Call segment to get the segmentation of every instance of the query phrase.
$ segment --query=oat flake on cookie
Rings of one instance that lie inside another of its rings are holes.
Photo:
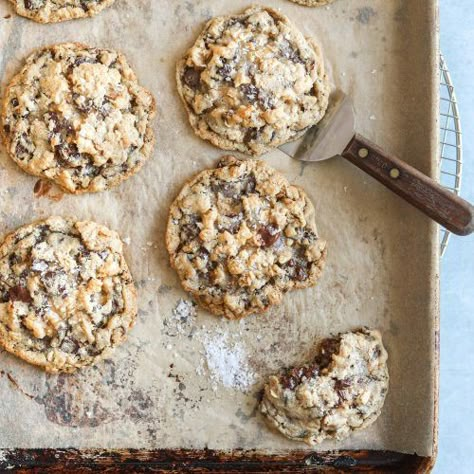
[[[327,5],[334,2],[336,0],[290,0],[290,1],[306,6],[313,7],[317,7]]]

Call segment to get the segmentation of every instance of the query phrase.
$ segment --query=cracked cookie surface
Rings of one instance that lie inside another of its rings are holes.
[[[111,188],[137,172],[152,154],[154,138],[151,122],[155,114],[154,100],[151,94],[139,85],[135,75],[124,56],[112,50],[93,48],[73,42],[51,46],[33,53],[27,60],[23,70],[10,82],[4,97],[2,116],[2,129],[7,150],[11,158],[27,173],[49,179],[71,193],[97,192]]]
[[[135,286],[122,252],[122,243],[117,233],[93,222],[77,222],[59,217],[53,217],[22,227],[7,236],[0,246],[0,345],[10,352],[30,363],[41,367],[49,372],[72,372],[79,368],[87,366],[108,355],[109,351],[123,341],[136,320],[137,310]]]
[[[54,23],[74,19],[94,16],[106,8],[113,4],[115,0],[9,0],[13,5],[16,12],[20,15],[41,23]]]
[[[176,269],[184,289],[194,295],[198,303],[213,313],[233,319],[264,311],[273,305],[280,303],[285,291],[313,286],[320,276],[326,256],[326,242],[318,238],[315,222],[314,207],[303,190],[290,184],[285,177],[262,161],[252,160],[241,161],[233,157],[224,157],[217,168],[203,171],[185,185],[171,207],[166,238],[172,266]]]
[[[324,115],[328,105],[329,85],[320,51],[313,41],[306,39],[285,16],[273,9],[255,6],[248,9],[239,15],[219,17],[210,20],[194,45],[177,65],[177,78],[178,90],[188,113],[190,122],[197,135],[226,150],[235,150],[254,155],[259,155],[283,144],[298,138],[310,127],[319,122]]]
[[[387,366],[387,354],[378,331],[364,328],[358,331],[341,334],[337,337],[324,340],[320,345],[318,353],[312,363],[302,367],[292,369],[281,375],[271,376],[265,387],[260,409],[269,424],[288,438],[312,445],[319,443],[326,439],[340,440],[347,437],[354,431],[363,429],[373,423],[380,415],[388,389],[389,377]]]

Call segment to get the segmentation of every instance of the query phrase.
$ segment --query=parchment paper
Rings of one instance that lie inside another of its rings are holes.
[[[214,164],[222,152],[194,136],[177,94],[174,77],[176,60],[186,51],[210,16],[243,10],[251,2],[236,0],[121,0],[96,18],[53,25],[41,25],[15,16],[8,1],[0,0],[0,74],[2,90],[34,48],[57,42],[74,41],[123,50],[142,82],[157,98],[158,116],[155,125],[157,143],[154,156],[139,174],[112,191],[96,195],[65,196],[60,200],[33,197],[34,178],[22,173],[1,151],[0,161],[0,233],[53,213],[102,222],[130,239],[126,254],[139,289],[139,320],[128,341],[116,351],[112,359],[72,376],[49,376],[4,352],[0,353],[0,447],[157,448],[256,448],[268,450],[305,448],[268,430],[256,409],[258,393],[267,374],[307,359],[319,338],[365,325],[381,328],[388,351],[391,385],[382,416],[372,427],[341,443],[324,443],[317,449],[352,448],[388,449],[432,455],[436,378],[435,340],[438,272],[436,225],[342,159],[304,166],[276,150],[264,158],[309,192],[317,210],[319,233],[329,241],[328,264],[318,288],[287,294],[283,305],[261,316],[250,317],[239,323],[214,318],[202,310],[181,320],[179,310],[173,313],[180,299],[189,300],[169,266],[164,236],[168,207],[185,181],[197,172]],[[428,174],[435,175],[437,151],[436,15],[434,0],[339,0],[327,7],[311,10],[284,0],[267,0],[266,4],[281,9],[307,34],[321,42],[335,82],[355,98],[358,130]],[[236,357],[209,362],[209,349],[214,343]],[[217,366],[224,361],[225,378]]]

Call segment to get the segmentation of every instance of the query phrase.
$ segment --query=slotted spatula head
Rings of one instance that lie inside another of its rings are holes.
[[[337,90],[331,94],[328,109],[324,117],[319,123],[308,130],[303,137],[293,142],[284,145],[279,148],[288,155],[298,160],[307,161],[319,161],[331,158],[341,154],[354,136],[355,132],[355,122],[353,106],[350,97],[339,90]]]

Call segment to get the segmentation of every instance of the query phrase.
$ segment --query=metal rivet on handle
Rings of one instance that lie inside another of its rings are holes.
[[[399,169],[395,168],[394,168],[390,170],[390,177],[394,179],[395,179],[399,178],[400,174],[400,173]]]
[[[361,158],[365,158],[367,157],[369,153],[368,149],[364,148],[360,148],[358,152],[358,156]]]

